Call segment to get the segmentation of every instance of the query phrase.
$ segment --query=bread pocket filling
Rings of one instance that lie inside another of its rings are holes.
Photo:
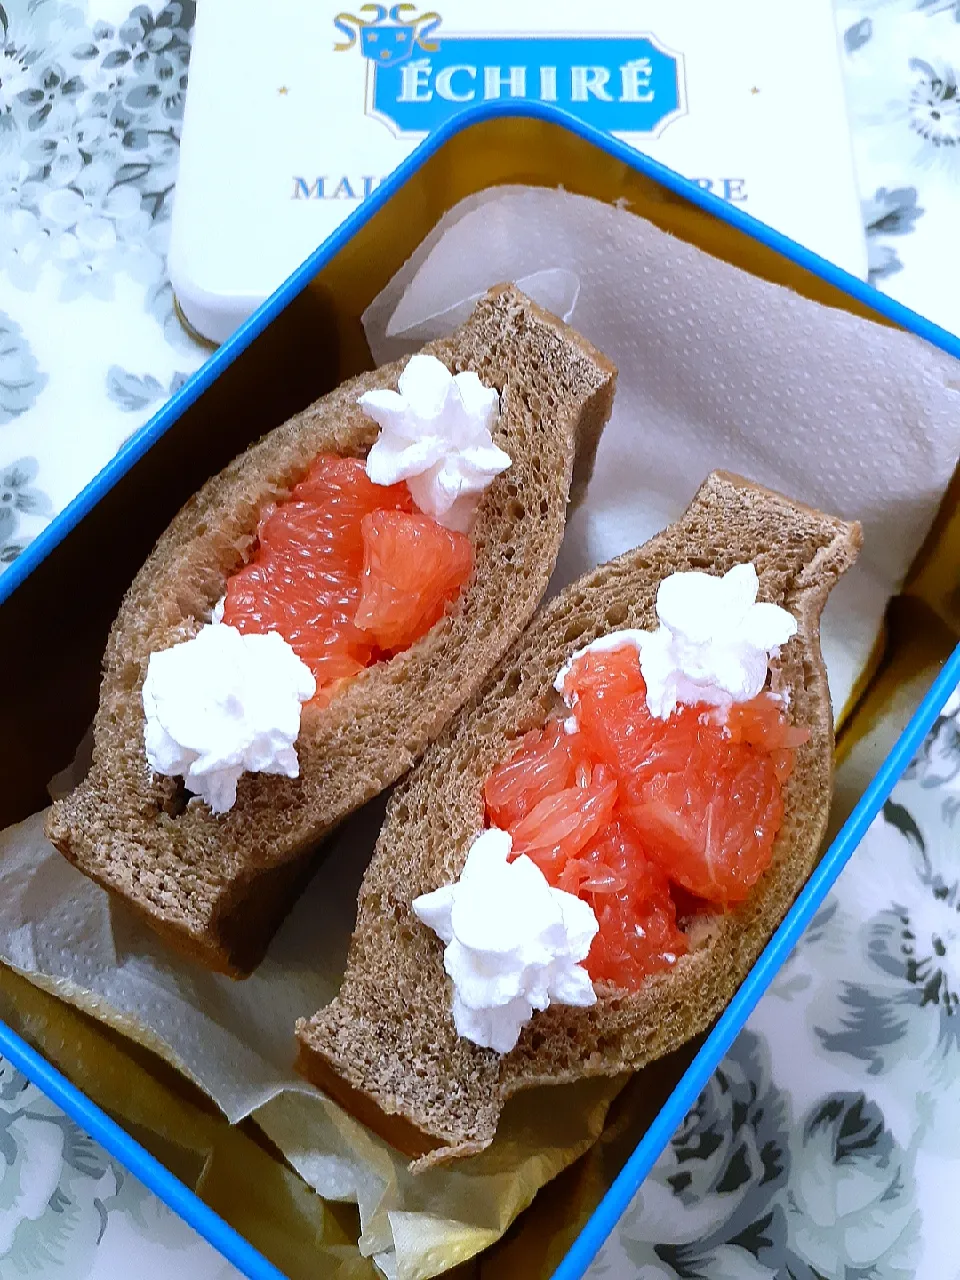
[[[688,931],[696,917],[727,910],[745,900],[769,866],[784,812],[782,789],[792,770],[795,750],[810,738],[809,729],[791,724],[786,697],[770,689],[770,663],[797,630],[796,619],[782,607],[757,601],[758,579],[753,564],[740,564],[720,577],[697,572],[671,574],[658,587],[656,632],[616,631],[574,653],[558,674],[555,686],[563,701],[558,714],[524,736],[512,754],[494,769],[483,786],[487,826],[477,844],[500,832],[507,865],[519,858],[537,868],[560,916],[587,907],[593,928],[578,934],[581,946],[572,953],[582,976],[609,987],[635,991],[652,975],[670,970],[690,948]],[[459,1035],[504,1053],[513,1048],[532,1012],[550,1002],[589,1004],[580,985],[543,979],[567,953],[561,930],[549,948],[546,936],[484,945],[497,954],[496,984],[468,982],[470,944],[435,906],[440,891],[414,900],[414,912],[446,942],[445,967],[454,984],[453,1011]],[[471,882],[466,871],[457,886],[461,915]],[[491,960],[478,955],[472,965],[490,973]],[[540,954],[541,969],[530,965],[528,952]],[[517,959],[511,969],[500,951]]]
[[[235,804],[237,781],[245,770],[299,776],[295,742],[302,702],[321,709],[358,673],[407,649],[425,636],[457,599],[472,574],[474,558],[469,532],[484,490],[512,462],[490,435],[500,415],[499,393],[470,372],[453,375],[436,356],[414,355],[399,378],[398,390],[374,390],[359,397],[358,404],[381,428],[366,458],[320,454],[286,499],[262,510],[248,561],[230,577],[209,625],[180,645],[174,662],[168,650],[151,655],[144,690],[146,759],[155,773],[180,777],[219,814]],[[296,676],[275,725],[256,681],[239,668],[253,666],[238,637],[277,636],[286,649],[285,661]],[[229,670],[211,673],[209,656],[215,650],[223,655]],[[216,627],[238,638],[233,644],[214,644]],[[294,708],[296,720],[291,737],[287,703]],[[262,745],[278,738],[277,750]]]

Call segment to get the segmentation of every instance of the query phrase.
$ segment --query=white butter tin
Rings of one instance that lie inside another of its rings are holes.
[[[646,0],[642,6],[611,0],[588,6],[568,0],[488,0],[482,5],[446,0],[438,12],[407,4],[364,4],[350,13],[317,0],[204,0],[197,13],[169,262],[176,297],[187,321],[210,341],[221,342],[442,122],[485,101],[543,101],[651,156],[859,277],[866,275],[866,251],[846,117],[841,68],[831,0],[807,0],[803,6],[771,6],[768,1]]]

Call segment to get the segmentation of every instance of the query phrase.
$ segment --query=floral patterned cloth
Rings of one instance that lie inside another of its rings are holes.
[[[190,0],[151,7],[92,0],[90,10],[59,0],[0,0],[0,567],[10,563],[56,512],[62,509],[206,356],[205,350],[191,341],[175,318],[165,259],[195,4]]]
[[[605,1246],[590,1276],[729,1280],[960,1280],[951,1191],[960,1172],[960,693],[953,698],[831,896]],[[130,7],[115,0],[0,0],[0,572],[205,357],[177,323],[164,265],[194,11],[193,0]],[[960,2],[955,0],[837,0],[873,282],[947,327],[960,332],[960,290],[951,248],[960,210]],[[236,1273],[13,1069],[0,1061],[0,1280],[8,1276],[125,1277],[135,1255],[138,1279],[225,1280]]]
[[[136,1258],[136,1280],[234,1280],[239,1274],[175,1214],[158,1200],[15,1069],[0,1058],[0,1280],[18,1280],[32,1276],[63,1280],[126,1280],[133,1275],[130,1258]]]
[[[950,248],[960,214],[960,4],[955,0],[835,0],[835,10],[845,52],[846,83],[856,169],[862,197],[871,282],[952,332],[960,334],[960,266]]]

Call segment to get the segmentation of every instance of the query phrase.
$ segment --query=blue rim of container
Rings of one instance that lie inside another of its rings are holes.
[[[466,109],[433,132],[233,334],[0,575],[0,605],[117,482],[272,321],[417,170],[452,137],[475,124],[500,117],[531,118],[558,125],[827,282],[894,323],[960,360],[960,339],[799,244],[652,159],[557,108],[540,103],[493,102]],[[948,696],[960,681],[960,645],[947,662],[785,918],[635,1150],[554,1273],[553,1280],[578,1280],[584,1273],[799,938],[931,728]],[[282,1273],[183,1183],[1,1020],[0,1052],[146,1186],[250,1280],[285,1280]]]

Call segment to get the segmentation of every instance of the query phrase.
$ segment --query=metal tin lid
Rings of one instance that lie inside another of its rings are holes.
[[[679,6],[668,0],[647,0],[641,30],[628,0],[591,6],[557,0],[547,10],[536,0],[487,0],[481,11],[464,0],[446,0],[441,11],[422,11],[414,4],[362,5],[354,15],[315,0],[277,0],[267,9],[257,0],[206,0],[198,7],[168,265],[179,305],[192,327],[215,342],[225,339],[430,131],[475,102],[546,101],[636,147],[861,277],[866,275],[866,252],[847,125],[837,38],[830,0],[772,11],[766,0],[734,0],[723,6]]]

